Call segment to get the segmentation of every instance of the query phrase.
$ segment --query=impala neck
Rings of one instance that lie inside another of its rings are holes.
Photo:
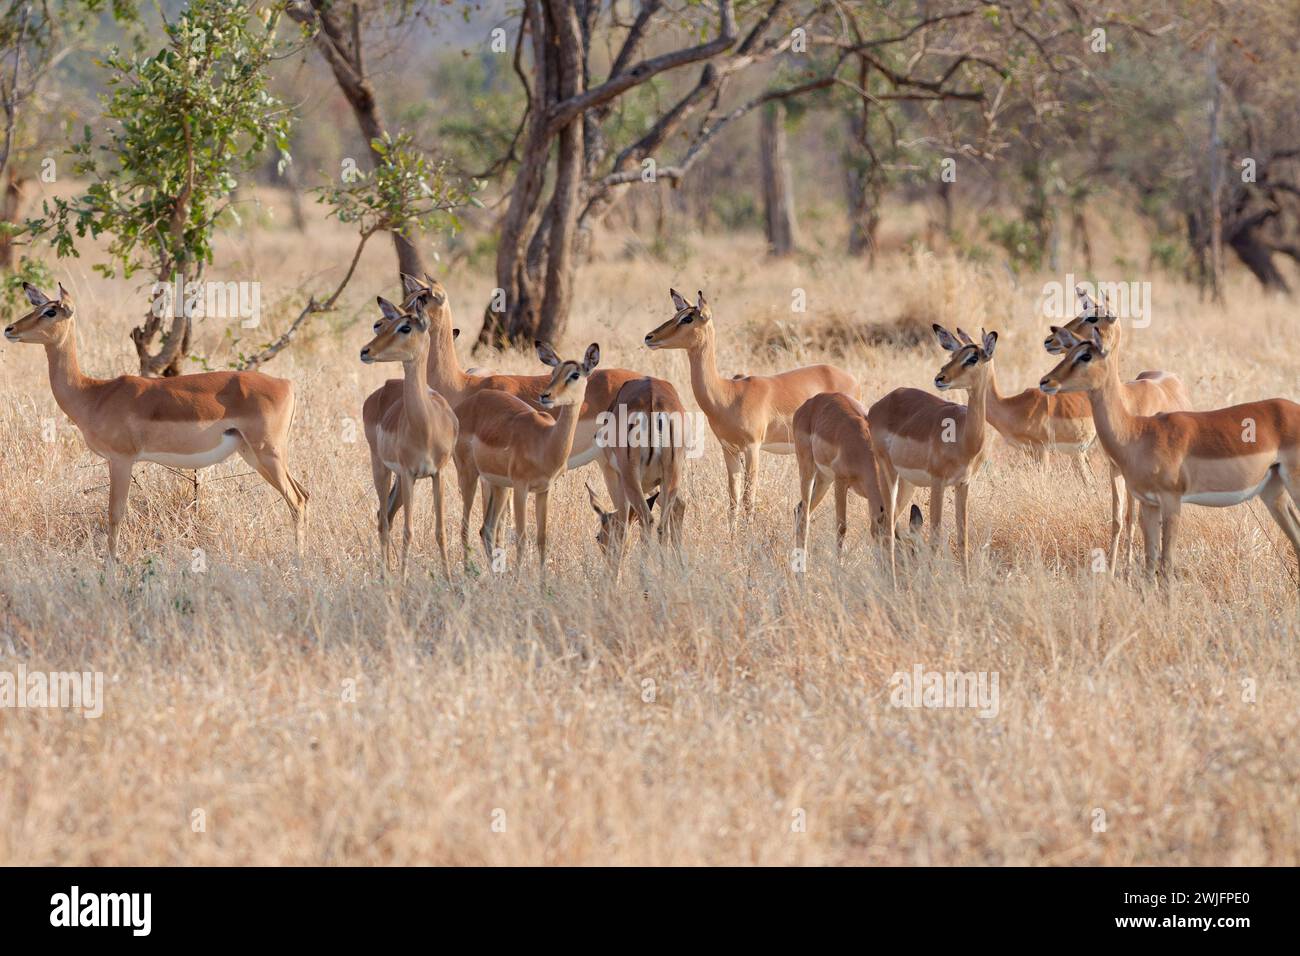
[[[982,449],[985,441],[989,402],[989,395],[992,388],[992,366],[990,361],[985,374],[978,377],[968,390],[967,413],[965,427],[961,436],[962,448],[967,457],[973,457]]]
[[[464,390],[468,378],[459,364],[455,349],[450,306],[444,303],[435,314],[430,314],[430,343],[427,362],[428,384],[443,396],[458,395]]]
[[[82,374],[78,361],[75,340],[75,328],[69,327],[61,342],[45,344],[48,362],[51,390],[60,409],[80,427],[86,392],[93,381]]]
[[[706,330],[703,343],[688,351],[691,373],[692,390],[697,401],[706,414],[724,404],[729,384],[721,378],[717,370],[714,332],[711,323],[705,326]]]
[[[1136,431],[1136,418],[1129,410],[1124,400],[1123,387],[1119,377],[1118,364],[1112,360],[1107,362],[1105,378],[1100,387],[1091,389],[1087,392],[1098,437],[1108,455],[1116,461],[1122,448],[1134,439]]]
[[[552,442],[542,457],[546,459],[549,465],[560,471],[564,470],[571,453],[585,393],[576,396],[576,401],[562,406],[550,412],[556,423],[555,427],[548,436]]]
[[[402,363],[404,371],[403,396],[403,408],[410,426],[425,436],[432,431],[433,424],[433,406],[428,387],[428,367],[431,363],[432,350],[430,346],[430,336],[426,336],[417,357]]]
[[[991,359],[988,364],[987,379],[986,410],[986,418],[1000,432],[1004,431],[1012,425],[1015,417],[1013,411],[1005,403],[1005,399],[998,386],[995,369]]]

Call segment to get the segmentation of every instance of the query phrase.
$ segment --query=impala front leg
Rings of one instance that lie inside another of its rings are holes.
[[[957,545],[964,579],[969,580],[968,567],[967,526],[967,509],[969,489],[969,484],[961,484],[955,488],[955,516]]]
[[[730,530],[734,533],[740,494],[740,484],[742,472],[742,461],[740,453],[723,445],[724,462],[727,472],[727,487],[729,498],[729,522]]]
[[[132,475],[133,462],[129,460],[118,460],[109,462],[109,494],[106,567],[111,570],[116,564],[118,531],[126,510]]]
[[[1111,536],[1109,552],[1110,574],[1115,575],[1117,568],[1120,541],[1124,526],[1124,518],[1123,509],[1125,496],[1122,478],[1118,468],[1112,464],[1111,469]]]
[[[435,536],[440,555],[445,577],[450,578],[449,564],[444,522],[443,495],[443,469],[439,468],[433,475],[431,479],[433,488],[433,501],[435,513]]]
[[[944,499],[944,485],[936,483],[931,485],[930,506],[930,518],[931,522],[930,541],[931,549],[937,551],[940,546],[941,540]]]
[[[414,489],[414,478],[409,472],[403,471],[398,476],[400,496],[403,512],[403,536],[400,567],[401,583],[406,584],[408,555],[413,531]]]
[[[510,490],[502,489],[502,493],[505,494],[512,490],[514,500],[514,518],[516,533],[517,573],[522,573],[525,559],[527,538],[526,523],[526,509],[528,497],[528,491],[527,486],[517,485]],[[496,546],[501,546],[499,541]]]
[[[845,480],[838,478],[834,482],[835,503],[837,522],[837,535],[836,540],[838,556],[842,556],[847,530],[847,502],[848,484]]]
[[[754,512],[758,471],[758,463],[761,446],[757,445],[751,445],[744,449],[743,455],[744,475],[744,507],[746,519],[752,521]]]
[[[539,582],[542,588],[545,588],[546,574],[547,520],[549,496],[549,489],[537,492],[535,499],[535,513],[537,546],[539,553]]]
[[[1160,544],[1160,511],[1159,506],[1143,503],[1139,505],[1139,523],[1144,543],[1145,557],[1145,570],[1148,578],[1155,575]]]
[[[1173,570],[1173,549],[1180,521],[1181,499],[1172,495],[1162,496],[1160,504],[1161,540],[1160,573],[1166,584],[1171,581]]]

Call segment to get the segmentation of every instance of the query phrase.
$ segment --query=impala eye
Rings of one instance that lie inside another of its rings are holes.
[[[972,354],[963,363],[964,366],[972,366],[976,363],[978,359],[978,355]]]
[[[568,379],[569,382],[576,382],[580,375],[576,372],[571,373]]]
[[[44,317],[54,317],[57,311],[53,308],[49,308],[43,313]]]
[[[1085,352],[1080,355],[1079,360],[1081,362],[1090,362],[1092,356],[1091,352]]]
[[[408,324],[402,326],[397,330],[402,334],[409,334],[411,331],[411,326]]]
[[[382,322],[376,322],[373,326],[373,331],[378,332],[382,329]]]
[[[693,322],[693,315],[686,315],[680,320],[680,324],[689,324]]]

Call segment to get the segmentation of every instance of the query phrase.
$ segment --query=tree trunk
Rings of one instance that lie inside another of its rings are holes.
[[[316,45],[331,68],[340,89],[350,106],[366,144],[372,168],[378,168],[384,160],[371,144],[384,138],[385,127],[373,88],[365,72],[360,43],[359,13],[355,3],[352,8],[351,40],[347,36],[332,0],[311,0],[311,5],[320,28],[315,38]],[[416,276],[424,275],[425,266],[418,248],[408,236],[393,231],[392,236],[398,260],[399,272]],[[300,21],[311,16],[290,8],[289,15]]]
[[[19,177],[11,167],[4,179],[4,188],[3,197],[0,197],[0,221],[9,224],[16,224],[19,220],[26,182],[25,178]],[[0,269],[12,272],[14,265],[14,248],[10,235],[0,232]]]
[[[1261,227],[1256,225],[1245,225],[1231,232],[1228,243],[1242,263],[1248,268],[1266,290],[1290,293],[1289,285],[1273,260],[1273,249],[1259,234]]]
[[[784,105],[778,101],[762,111],[760,147],[760,160],[766,231],[769,255],[779,257],[793,255],[798,244],[797,226],[793,202],[793,183],[786,150],[785,119],[786,113]]]

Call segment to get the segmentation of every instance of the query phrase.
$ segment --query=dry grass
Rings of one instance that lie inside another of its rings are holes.
[[[106,471],[54,406],[39,349],[0,348],[0,647],[5,669],[102,670],[108,686],[103,718],[0,710],[0,864],[540,863],[1289,864],[1300,862],[1300,631],[1290,555],[1260,506],[1192,513],[1185,528],[1181,576],[1169,594],[1091,574],[1090,550],[1104,542],[1108,503],[1103,481],[1086,488],[1063,467],[1044,474],[1000,445],[972,490],[972,579],[964,586],[947,556],[922,560],[898,594],[884,584],[854,500],[849,555],[834,563],[828,505],[815,519],[810,572],[789,572],[794,461],[766,457],[755,524],[729,537],[717,446],[690,467],[686,565],[629,564],[617,589],[604,576],[580,475],[565,475],[553,497],[553,577],[544,595],[528,576],[437,576],[427,490],[421,492],[417,570],[401,594],[378,582],[365,440],[346,441],[364,395],[389,373],[358,364],[374,291],[394,294],[390,251],[376,241],[354,286],[353,307],[268,369],[296,381],[300,398],[291,465],[314,494],[309,561],[296,568],[283,504],[264,486],[233,463],[212,472],[196,505],[189,485],[154,465],[139,468],[119,581],[106,585],[99,570]],[[690,402],[684,357],[637,348],[643,333],[669,315],[668,286],[708,290],[718,322],[723,373],[772,370],[825,355],[810,335],[755,349],[744,331],[787,310],[794,287],[808,291],[807,323],[947,322],[1001,329],[998,367],[1004,388],[1029,386],[1048,368],[1032,291],[945,260],[890,258],[870,274],[851,262],[767,264],[750,239],[698,245],[690,275],[656,262],[601,262],[581,274],[578,312],[561,353],[598,338],[606,361],[671,378]],[[1126,366],[1176,369],[1203,407],[1296,390],[1292,307],[1236,285],[1230,314],[1197,302],[1194,291],[1156,279],[1156,322],[1128,336]],[[347,254],[347,236],[323,228],[309,239],[271,230],[223,240],[224,277],[263,279],[268,299]],[[132,369],[126,330],[142,307],[126,284],[99,281],[79,262],[63,276],[78,296],[83,367],[100,375]],[[925,669],[997,672],[1000,713],[891,708],[889,677],[920,663]],[[835,357],[865,380],[869,396],[932,379],[939,352],[845,339]],[[487,275],[445,275],[469,338],[491,283]],[[535,370],[526,356],[493,360],[503,370]],[[207,570],[191,572],[192,548],[205,549]],[[219,329],[201,337],[220,362]],[[42,440],[44,420],[58,422],[55,442]]]

